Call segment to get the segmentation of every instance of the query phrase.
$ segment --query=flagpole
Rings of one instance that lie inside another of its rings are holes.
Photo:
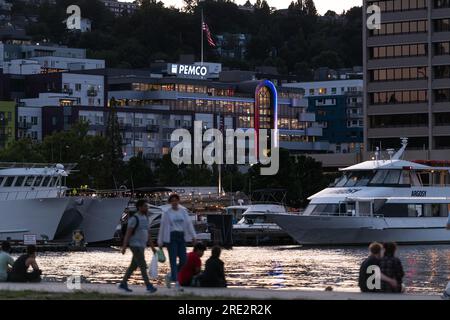
[[[204,17],[203,6],[201,9],[201,64],[203,67],[204,63],[204,28]]]

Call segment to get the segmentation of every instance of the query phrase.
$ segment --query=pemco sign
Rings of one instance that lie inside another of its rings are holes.
[[[207,66],[203,65],[195,65],[173,64],[169,64],[168,69],[169,73],[175,75],[179,77],[190,78],[202,78],[206,77],[209,73],[209,69]]]

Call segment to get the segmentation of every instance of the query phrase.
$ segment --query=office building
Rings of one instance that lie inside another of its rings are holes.
[[[365,0],[364,5],[364,12],[369,5],[378,5],[381,10],[381,29],[370,30],[364,26],[364,57],[365,91],[366,97],[364,106],[365,114],[365,144],[367,152],[372,152],[378,147],[399,149],[401,136],[409,138],[409,143],[407,157],[413,160],[449,160],[450,154],[450,0],[393,0],[371,1]]]

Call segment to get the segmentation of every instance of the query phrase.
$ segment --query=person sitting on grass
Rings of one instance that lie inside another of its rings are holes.
[[[225,280],[224,262],[220,258],[221,252],[221,248],[217,246],[212,248],[211,257],[206,261],[205,266],[205,270],[200,277],[200,287],[219,288],[223,288],[227,287],[226,278]]]
[[[197,243],[194,247],[193,251],[189,253],[187,257],[187,261],[182,267],[178,275],[178,282],[182,287],[197,286],[199,285],[196,281],[197,276],[201,273],[201,258],[206,250],[206,246],[201,243]]]
[[[9,274],[8,281],[11,282],[40,282],[41,280],[42,271],[40,270],[36,261],[37,252],[37,248],[33,245],[27,246],[27,250],[26,254],[22,255],[15,261]],[[32,268],[32,272],[27,272],[30,267]]]
[[[0,255],[0,282],[6,282],[8,277],[8,273],[10,270],[10,266],[11,268],[14,263],[14,259],[10,256],[11,249],[11,245],[8,241],[4,241],[1,246]]]

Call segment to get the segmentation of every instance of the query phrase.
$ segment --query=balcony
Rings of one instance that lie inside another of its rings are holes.
[[[152,133],[158,133],[160,128],[158,125],[147,125],[146,127],[146,131]]]

